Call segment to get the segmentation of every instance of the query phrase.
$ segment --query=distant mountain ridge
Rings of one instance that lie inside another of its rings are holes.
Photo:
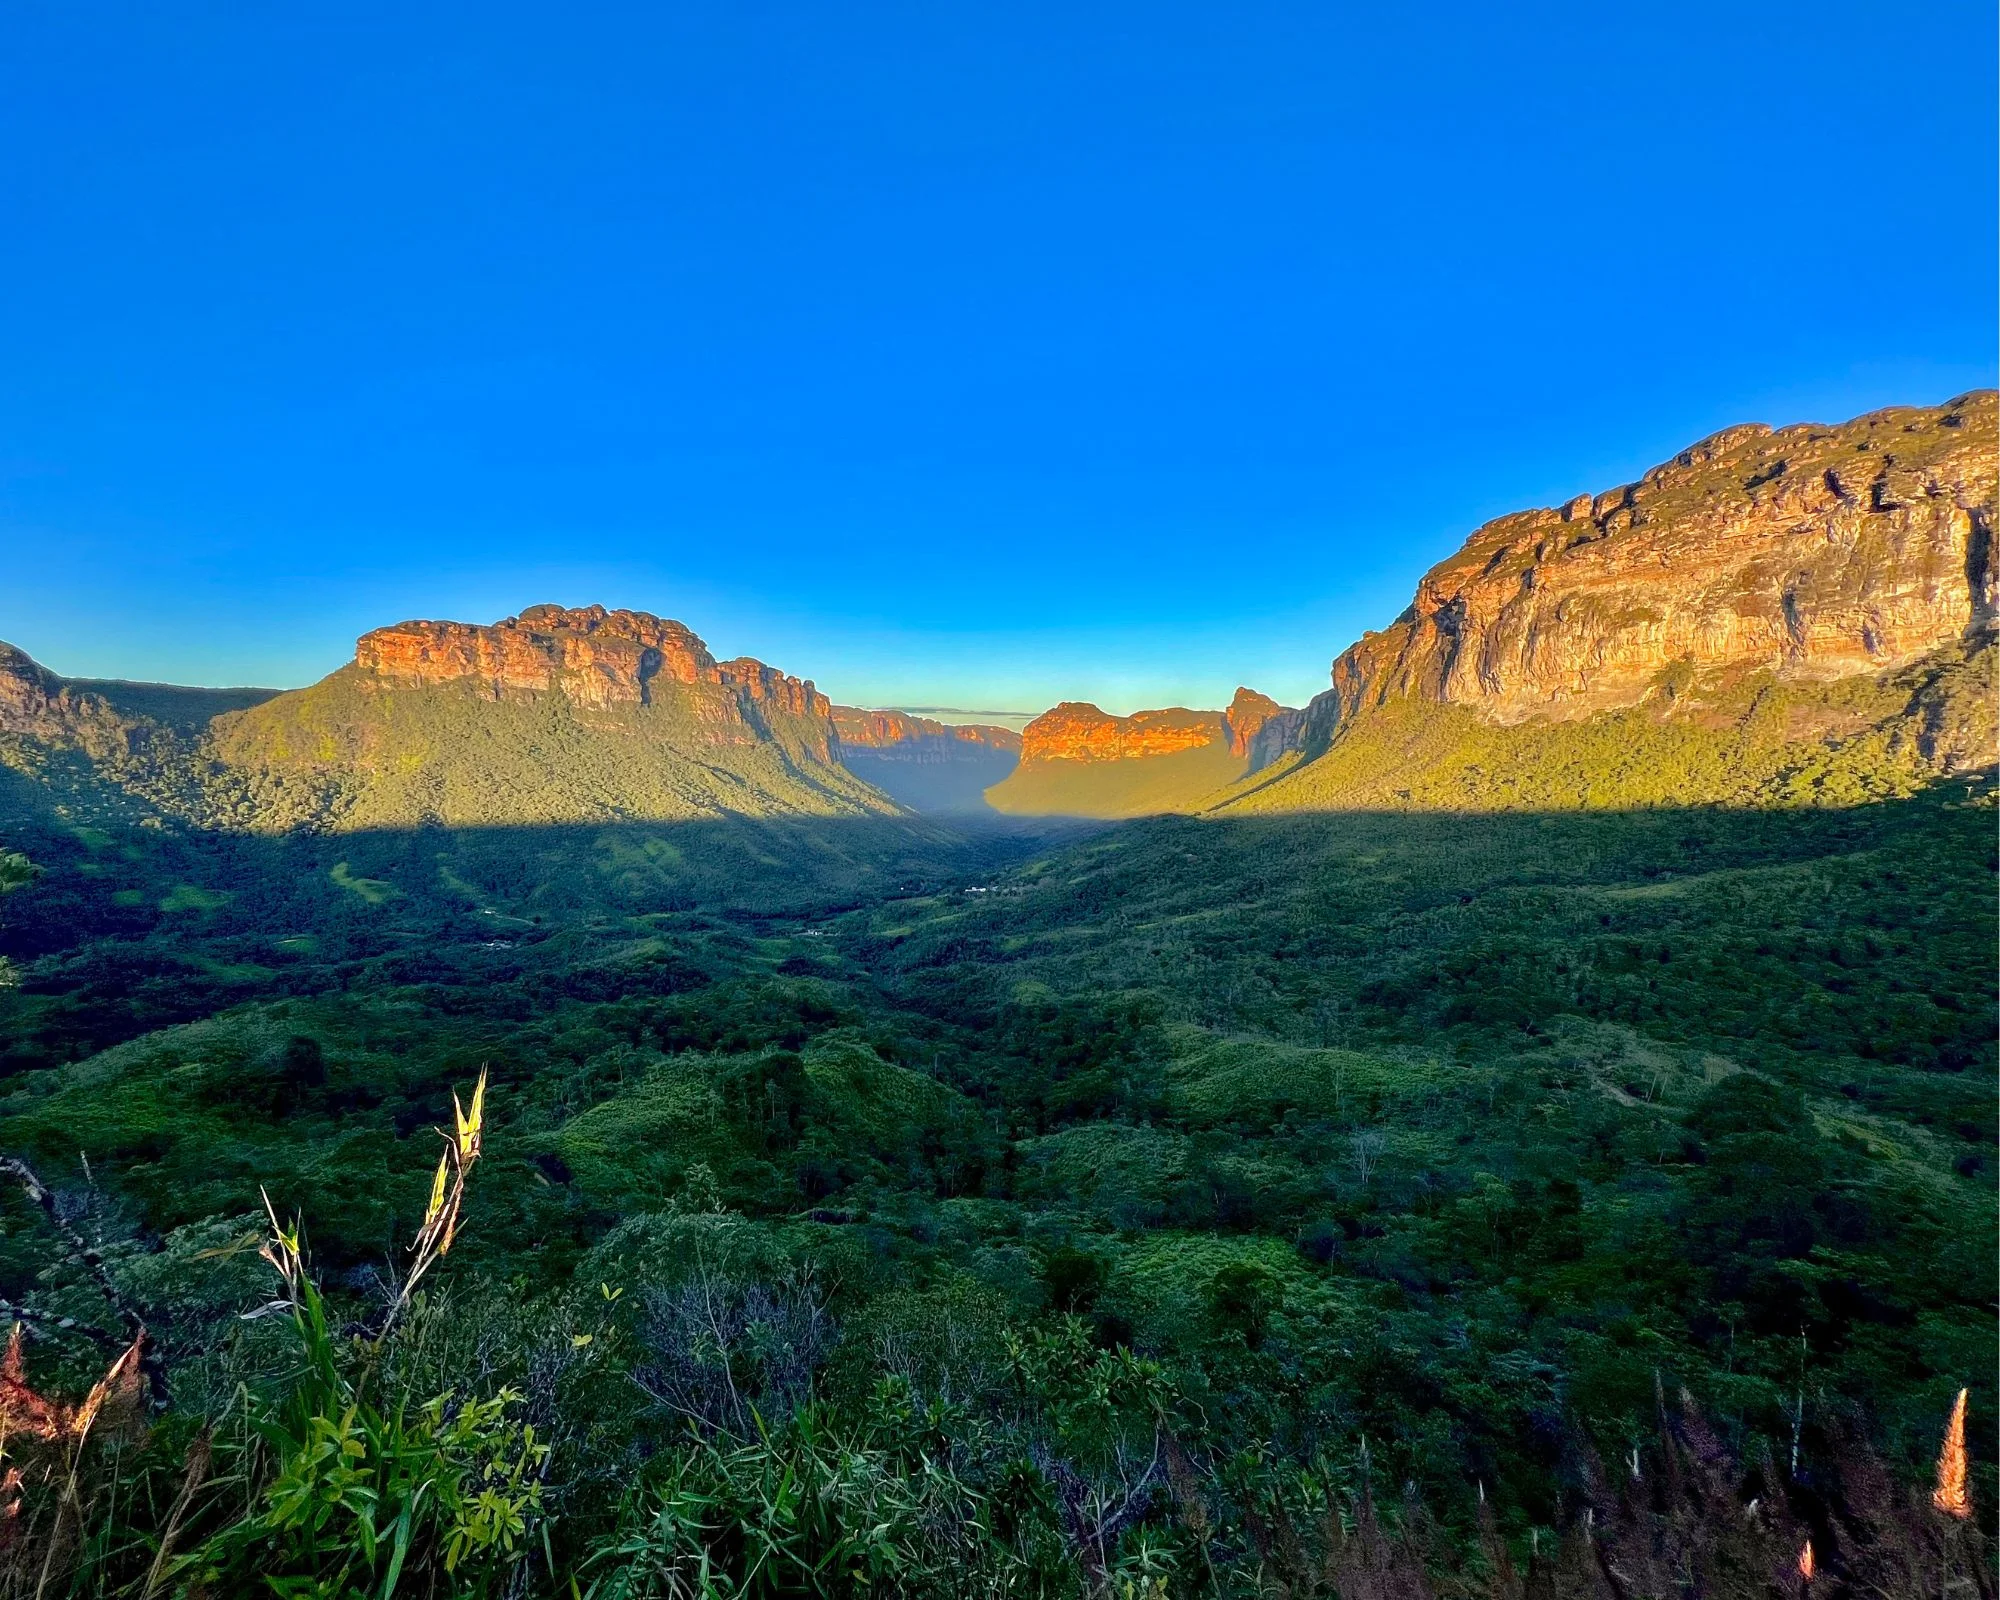
[[[0,658],[0,759],[73,811],[138,810],[193,825],[261,830],[546,824],[600,820],[895,814],[897,804],[841,765],[831,703],[812,684],[747,657],[719,663],[685,625],[642,612],[542,605],[490,625],[418,620],[371,631],[357,642],[354,661],[308,688],[276,694],[189,725],[120,709],[106,696],[67,683],[10,646]],[[169,691],[152,685],[152,704],[170,708]]]
[[[2000,575],[1992,543],[2000,508],[2000,417],[1994,391],[1977,391],[1936,407],[1894,407],[1838,425],[1739,425],[1700,441],[1630,485],[1489,521],[1419,582],[1413,604],[1386,631],[1369,633],[1334,660],[1331,688],[1297,711],[1241,689],[1228,713],[1156,710],[1118,718],[1084,702],[1058,705],[1025,730],[1021,769],[989,797],[1000,809],[1113,817],[1156,811],[1238,812],[1411,805],[1474,806],[1861,801],[1995,761],[1992,637]]]
[[[832,714],[839,738],[838,756],[843,765],[901,803],[919,812],[991,813],[984,791],[1008,777],[1019,764],[1023,735],[1003,726],[968,723],[949,724],[902,710],[873,710],[835,705]]]
[[[1891,408],[1837,426],[1734,426],[1692,446],[1630,485],[1490,521],[1422,578],[1404,615],[1340,653],[1329,689],[1298,710],[1242,687],[1224,711],[1165,708],[1116,717],[1087,702],[1063,702],[1014,731],[833,704],[814,684],[749,657],[719,662],[687,625],[642,611],[538,605],[489,625],[415,619],[364,633],[351,662],[312,687],[283,693],[64,680],[9,645],[0,653],[0,804],[261,830],[541,824],[613,819],[894,815],[905,809],[1115,818],[1158,812],[1689,803],[1853,803],[1994,762],[1992,640],[2000,583],[2000,398],[1981,390],[1936,407]]]
[[[946,759],[955,746],[970,745],[1019,755],[1023,735],[1003,726],[973,723],[946,723],[914,713],[891,709],[867,709],[837,705],[831,711],[844,750],[904,751],[913,759]]]

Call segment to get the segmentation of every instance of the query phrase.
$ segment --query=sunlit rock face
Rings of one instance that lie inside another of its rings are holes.
[[[1161,756],[1228,741],[1223,713],[1176,708],[1142,711],[1126,717],[1113,716],[1086,702],[1063,702],[1030,722],[1023,733],[1022,758],[1024,763],[1052,761],[1116,761]]]
[[[651,705],[661,683],[721,688],[724,695],[693,695],[693,708],[705,723],[757,723],[762,708],[826,722],[830,742],[832,705],[812,684],[747,657],[716,663],[701,638],[681,623],[638,611],[539,605],[490,626],[444,621],[411,621],[375,630],[358,639],[354,662],[366,686],[382,689],[449,684],[495,700],[559,692],[582,706]]]
[[[1488,523],[1421,580],[1412,606],[1388,630],[1368,634],[1333,663],[1333,689],[1315,700],[1303,724],[1320,735],[1365,704],[1402,692],[1470,706],[1494,721],[1580,716],[1636,704],[1656,691],[1667,668],[1767,668],[1786,676],[1828,678],[1895,667],[1992,623],[1995,605],[1996,395],[1983,390],[1934,408],[1892,408],[1840,425],[1733,426],[1691,447],[1634,483],[1555,508],[1515,513]]]
[[[560,690],[575,700],[593,704],[647,703],[652,680],[730,685],[754,703],[770,704],[798,715],[830,716],[831,703],[810,684],[747,657],[717,664],[701,639],[683,624],[644,612],[539,605],[490,626],[443,621],[412,621],[374,630],[357,641],[355,666],[389,683],[469,684],[495,697]]]
[[[1222,712],[1171,708],[1140,711],[1125,717],[1113,716],[1086,702],[1064,702],[1029,723],[1021,738],[1023,762],[1129,760],[1163,756],[1214,745],[1226,746],[1232,754],[1248,760],[1264,727],[1289,709],[1255,690],[1239,687],[1228,709]]]
[[[1270,697],[1245,687],[1239,687],[1224,715],[1232,754],[1249,759],[1258,746],[1259,736],[1272,721],[1285,716],[1288,710]]]

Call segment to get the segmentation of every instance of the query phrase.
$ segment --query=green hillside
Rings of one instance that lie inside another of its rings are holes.
[[[894,811],[894,803],[813,750],[804,720],[773,710],[767,737],[713,738],[688,687],[666,682],[653,704],[582,706],[559,693],[499,701],[451,685],[381,691],[349,667],[312,686],[217,721],[207,745],[226,770],[207,790],[208,804],[230,825],[264,828],[299,826],[369,827],[525,825],[626,818],[856,814]]]
[[[1667,673],[1643,706],[1586,720],[1496,724],[1437,702],[1392,698],[1247,778],[1222,747],[1134,761],[1047,761],[991,791],[1020,809],[1182,811],[1118,823],[917,819],[826,760],[811,718],[714,721],[699,693],[612,706],[332,679],[221,717],[198,744],[154,723],[123,746],[11,734],[0,803],[0,1152],[37,1176],[0,1187],[0,1301],[23,1317],[35,1427],[8,1434],[25,1519],[75,1517],[93,1543],[22,1543],[85,1595],[145,1593],[312,1585],[336,1559],[376,1592],[629,1594],[724,1593],[1256,1598],[1275,1594],[1603,1600],[1596,1573],[1706,1571],[1791,1572],[1805,1537],[1858,1593],[1920,1594],[1992,1578],[1989,1549],[1928,1498],[1943,1420],[1968,1390],[1971,1503],[1995,1502],[1995,899],[1992,646],[1833,683]],[[455,1107],[484,1078],[483,1121],[450,1256],[402,1293]],[[88,1449],[59,1430],[141,1323],[149,1366],[107,1396]],[[326,1503],[398,1506],[390,1534],[302,1533],[287,1507]],[[309,1263],[287,1292],[264,1196]],[[0,1544],[0,1582],[32,1594],[41,1577]]]
[[[1387,809],[1462,810],[1554,810],[1708,804],[1745,807],[1860,804],[1912,794],[1952,770],[1975,770],[1993,761],[1995,650],[1991,639],[1969,650],[1954,646],[1895,672],[1819,683],[1781,680],[1769,673],[1695,675],[1670,668],[1645,705],[1578,720],[1536,719],[1512,725],[1486,721],[1468,709],[1410,695],[1368,708],[1338,727],[1323,751],[1290,755],[1209,802],[1220,815]]]
[[[705,1558],[737,1574],[745,1526],[814,1561],[866,1503],[920,1593],[1093,1591],[1061,1494],[1121,1494],[1170,1430],[1184,1487],[1124,1527],[1110,1559],[1191,1593],[1258,1593],[1257,1529],[1282,1514],[1312,1561],[1340,1555],[1311,1506],[1380,1503],[1439,1574],[1575,1537],[1591,1467],[1639,1451],[1648,1482],[1685,1467],[1655,1394],[1684,1386],[1714,1439],[1705,1470],[1801,1445],[1795,1516],[1860,1516],[1833,1487],[1880,1455],[1892,1482],[1922,1486],[1952,1394],[1971,1385],[1976,1493],[1993,1497],[1993,789],[1976,776],[1859,806],[1435,810],[1169,817],[1041,838],[874,817],[260,835],[16,822],[0,932],[0,1116],[7,1138],[94,1231],[116,1290],[156,1330],[175,1409],[117,1468],[119,1504],[178,1495],[196,1421],[224,1469],[189,1498],[187,1548],[228,1585],[298,1556],[265,1542],[239,1551],[240,1472],[256,1472],[299,1367],[289,1319],[238,1320],[274,1292],[256,1244],[261,1190],[302,1217],[337,1316],[367,1327],[382,1261],[404,1261],[456,1091],[489,1069],[488,1128],[460,1240],[393,1345],[396,1394],[510,1396],[465,1449],[497,1448],[527,1418],[553,1450],[533,1560],[587,1585],[621,1563]],[[119,1334],[100,1290],[16,1190],[0,1195],[0,1298],[71,1326],[30,1345],[34,1382],[81,1395]],[[788,1475],[841,1509],[833,1523],[784,1534],[762,1491]],[[1781,1550],[1796,1522],[1745,1524],[1739,1509],[1682,1533]],[[105,1583],[144,1582],[145,1548],[106,1553]],[[1651,1525],[1613,1507],[1599,1536],[1639,1541]],[[695,1494],[707,1521],[658,1521]]]
[[[116,711],[129,718],[151,721],[185,734],[199,734],[216,716],[265,703],[284,691],[253,687],[210,688],[106,679],[68,679],[69,688],[100,697]]]

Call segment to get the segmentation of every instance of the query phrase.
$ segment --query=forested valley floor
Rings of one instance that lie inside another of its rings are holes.
[[[1803,1592],[1802,1543],[1819,1593],[1937,1593],[1953,1572],[1992,1592],[1973,1526],[1933,1504],[1935,1462],[1958,1391],[1969,1386],[1970,1504],[1996,1504],[1993,792],[1976,777],[1865,806],[1164,818],[1096,828],[871,819],[255,836],[44,821],[8,829],[0,874],[0,1151],[16,1163],[0,1201],[0,1298],[24,1329],[0,1381],[41,1423],[6,1440],[5,1593],[376,1594],[1761,1594]]]

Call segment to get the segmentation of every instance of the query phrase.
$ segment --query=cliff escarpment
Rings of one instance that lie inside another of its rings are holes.
[[[1665,673],[1768,670],[1785,679],[1826,679],[1895,669],[1990,624],[1995,609],[1996,395],[1984,390],[1933,408],[1894,408],[1841,425],[1735,426],[1698,443],[1630,485],[1490,521],[1420,581],[1412,606],[1387,630],[1366,635],[1333,663],[1332,688],[1309,706],[1299,742],[1324,741],[1343,718],[1400,694],[1468,707],[1485,720],[1508,723],[1538,716],[1577,718],[1634,705],[1661,691]]]
[[[447,686],[496,700],[559,693],[582,706],[650,705],[667,686],[728,691],[702,698],[725,724],[732,704],[739,720],[753,724],[764,707],[796,717],[831,721],[832,704],[810,683],[746,657],[718,664],[697,635],[683,624],[640,611],[539,605],[489,626],[443,621],[411,621],[371,631],[357,641],[354,664],[364,686],[391,690],[419,686]]]
[[[221,803],[246,825],[337,826],[480,825],[737,815],[812,815],[895,810],[895,805],[840,765],[831,704],[811,683],[749,658],[718,662],[686,625],[645,612],[542,605],[491,625],[416,620],[373,631],[358,640],[353,662],[320,683],[214,722],[208,742],[232,783],[233,800]]]
[[[1734,427],[1691,447],[1631,485],[1491,521],[1420,581],[1413,604],[1387,630],[1367,634],[1333,663],[1331,687],[1298,716],[1270,721],[1262,771],[1214,800],[1219,810],[1852,804],[1896,796],[1995,763],[1993,528],[2000,509],[2000,434],[1991,390],[1934,407],[1887,409],[1839,426]]]

